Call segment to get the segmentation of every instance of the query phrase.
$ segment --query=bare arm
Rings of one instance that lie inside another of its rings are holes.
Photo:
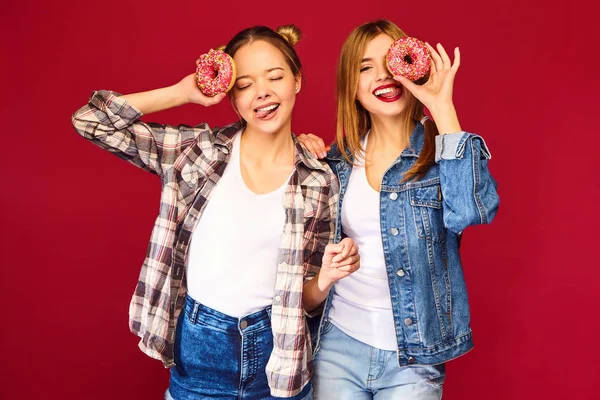
[[[136,93],[122,96],[122,98],[144,114],[148,114],[160,111],[190,103],[200,104],[206,107],[211,106],[220,102],[225,97],[224,93],[211,97],[206,96],[197,88],[195,74],[190,74],[176,84],[171,86],[144,92]]]

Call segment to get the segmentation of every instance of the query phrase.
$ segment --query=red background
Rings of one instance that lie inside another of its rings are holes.
[[[594,6],[574,1],[554,6],[541,2],[460,0],[416,2],[365,1],[239,2],[227,7],[231,16],[219,9],[226,1],[75,1],[49,2],[8,0],[0,6],[2,89],[1,205],[1,282],[0,399],[160,399],[168,383],[168,371],[137,349],[137,338],[127,331],[128,304],[136,282],[158,206],[160,181],[82,140],[70,126],[70,115],[86,102],[93,89],[109,89],[127,93],[171,85],[193,70],[196,57],[211,47],[225,44],[237,31],[255,24],[297,24],[306,35],[297,48],[304,65],[305,81],[294,112],[293,129],[333,139],[335,65],[344,38],[356,25],[379,18],[392,19],[411,36],[461,49],[462,65],[456,80],[455,102],[464,129],[484,135],[493,154],[491,169],[499,184],[502,207],[493,225],[467,229],[462,250],[471,303],[475,350],[448,365],[445,399],[591,399],[598,390],[598,321],[600,269],[597,255],[599,186],[596,158],[600,151],[596,114],[598,102],[598,45]],[[159,122],[225,124],[236,116],[225,102],[209,110],[192,105],[150,116]]]

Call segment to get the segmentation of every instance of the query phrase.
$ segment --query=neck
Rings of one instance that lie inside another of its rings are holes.
[[[283,165],[293,163],[294,153],[294,143],[291,134],[290,126],[289,125],[274,133],[265,133],[247,126],[242,133],[241,142],[241,155],[246,162],[262,164],[270,164]]]
[[[392,117],[382,117],[371,114],[371,131],[369,135],[369,148],[372,144],[377,149],[384,149],[388,152],[398,154],[404,150],[408,143],[410,136],[414,127],[414,123],[411,123],[410,127],[406,127],[404,122],[406,118],[404,114]]]

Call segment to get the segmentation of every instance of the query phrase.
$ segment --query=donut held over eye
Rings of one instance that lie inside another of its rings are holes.
[[[424,76],[429,72],[431,64],[430,52],[424,42],[412,37],[404,37],[395,41],[388,50],[386,57],[386,63],[389,71],[394,75],[401,75],[412,81],[418,80]]]
[[[236,78],[236,69],[234,61],[228,54],[220,50],[210,49],[208,53],[201,55],[196,70],[196,78],[199,89],[207,96],[212,97],[220,93],[226,93],[232,88]]]

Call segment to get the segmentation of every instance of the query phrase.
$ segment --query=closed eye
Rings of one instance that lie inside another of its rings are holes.
[[[283,79],[283,77],[278,77],[274,78],[270,78],[271,81],[278,81]]]
[[[370,66],[364,66],[362,67],[361,67],[360,71],[361,73],[369,70],[373,68]]]

